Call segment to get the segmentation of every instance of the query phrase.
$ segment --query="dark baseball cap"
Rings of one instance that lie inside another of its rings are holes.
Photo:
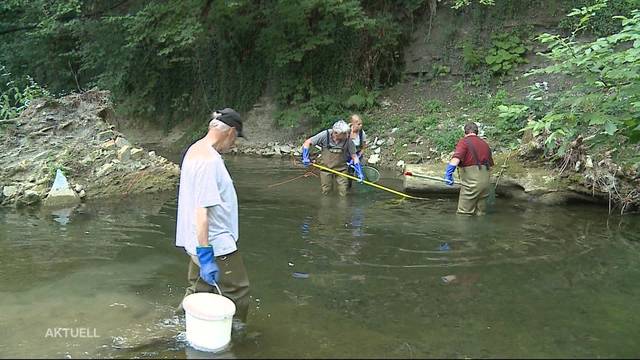
[[[220,114],[216,119],[223,122],[228,125],[234,127],[237,131],[237,136],[245,138],[243,131],[243,125],[242,120],[239,113],[234,110],[235,109],[229,108],[224,108],[224,109],[214,111]]]

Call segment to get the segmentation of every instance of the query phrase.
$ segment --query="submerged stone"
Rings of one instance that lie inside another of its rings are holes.
[[[300,272],[295,272],[292,274],[294,278],[305,279],[309,278],[309,274],[308,273]]]

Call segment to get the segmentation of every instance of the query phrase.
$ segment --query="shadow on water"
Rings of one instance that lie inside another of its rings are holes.
[[[288,181],[305,173],[288,162],[230,157],[226,160],[240,198],[240,248],[251,279],[252,295],[247,330],[233,334],[230,347],[215,356],[219,358],[276,357],[384,357],[413,358],[436,357],[635,357],[640,351],[639,287],[640,223],[635,216],[607,218],[606,210],[587,206],[547,207],[498,199],[486,218],[455,216],[455,197],[435,196],[426,201],[403,200],[385,192],[355,184],[352,197],[320,196],[319,181],[315,176]],[[0,354],[9,357],[208,358],[213,355],[196,351],[186,344],[184,318],[172,313],[185,291],[187,258],[174,244],[176,201],[174,193],[91,202],[57,212],[0,210]],[[383,172],[381,184],[400,190],[401,181]],[[69,334],[57,329],[76,329],[76,337]]]

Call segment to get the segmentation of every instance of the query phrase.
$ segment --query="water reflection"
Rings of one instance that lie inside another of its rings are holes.
[[[74,207],[70,207],[64,208],[51,210],[51,215],[53,216],[54,220],[55,221],[62,225],[66,225],[69,223],[72,214],[76,208],[76,206],[72,206]]]
[[[405,201],[383,192],[362,192],[346,198],[320,196],[316,179],[296,181],[277,187],[267,186],[297,176],[301,170],[269,161],[230,159],[229,164],[240,199],[240,242],[252,283],[252,304],[245,335],[232,334],[232,347],[220,354],[200,353],[186,345],[184,317],[176,317],[172,311],[184,293],[184,257],[174,246],[176,194],[95,202],[61,213],[0,210],[0,353],[7,357],[207,358],[316,357],[633,357],[639,353],[640,294],[638,261],[640,256],[640,223],[633,217],[606,219],[606,209],[583,207],[554,208],[497,200],[494,211],[483,218],[455,216],[456,198],[436,196],[428,201]],[[49,327],[96,328],[99,339],[47,339],[43,337]],[[383,185],[398,188],[392,181]]]

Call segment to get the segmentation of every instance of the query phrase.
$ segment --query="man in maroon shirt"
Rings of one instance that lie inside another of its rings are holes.
[[[471,122],[464,126],[465,136],[459,140],[455,148],[454,155],[447,166],[444,177],[448,185],[454,185],[453,173],[459,165],[459,173],[462,185],[460,191],[458,203],[457,213],[461,214],[476,215],[484,215],[486,207],[486,199],[489,193],[490,179],[490,167],[494,165],[490,148],[488,144],[478,136],[478,127],[475,123]]]

